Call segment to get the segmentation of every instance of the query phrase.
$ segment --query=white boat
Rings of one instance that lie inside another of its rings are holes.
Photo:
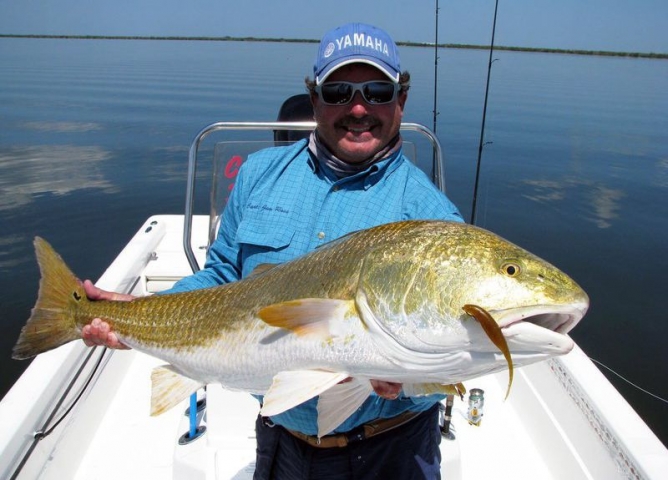
[[[140,352],[85,348],[82,342],[74,342],[38,356],[0,403],[0,478],[37,479],[252,479],[255,454],[254,422],[260,406],[249,394],[226,391],[214,384],[197,396],[203,409],[195,415],[192,435],[187,402],[158,417],[149,417],[150,371],[161,362]],[[455,398],[448,430],[441,443],[443,479],[465,479],[668,479],[668,450],[578,346],[570,354],[516,370],[510,397],[504,401],[508,379],[507,371],[466,382],[467,389],[478,388],[484,390],[484,413],[480,425],[469,424],[466,401]],[[220,203],[227,188],[214,179],[211,215],[191,215],[199,144],[211,132],[223,129],[312,129],[310,123],[216,123],[202,130],[191,145],[186,215],[158,215],[148,218],[97,282],[100,288],[142,296],[164,290],[204,262],[206,247],[215,234]],[[430,173],[439,187],[444,188],[438,141],[425,127],[407,123],[401,128],[427,134],[437,154]]]

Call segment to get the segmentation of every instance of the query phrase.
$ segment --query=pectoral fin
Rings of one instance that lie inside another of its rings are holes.
[[[258,315],[261,320],[272,326],[286,329],[298,335],[314,335],[326,341],[336,334],[336,325],[344,320],[345,316],[355,308],[353,301],[346,300],[311,298],[306,298],[269,305],[259,310]]]
[[[463,310],[469,315],[477,320],[480,324],[490,340],[503,354],[507,362],[509,370],[509,381],[506,396],[506,400],[509,394],[513,379],[513,365],[508,345],[500,327],[488,311],[481,307],[467,304],[463,306]]]
[[[349,374],[317,370],[303,370],[299,371],[280,372],[276,375],[271,386],[265,395],[261,412],[262,416],[271,416],[276,415],[296,406],[322,393],[347,378]]]
[[[157,367],[152,371],[151,378],[152,382],[151,405],[151,416],[156,416],[161,414],[175,406],[187,398],[193,393],[205,385],[202,383],[184,376],[175,370],[173,366],[169,365]]]

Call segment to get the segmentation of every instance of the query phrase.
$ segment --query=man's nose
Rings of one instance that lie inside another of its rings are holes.
[[[358,116],[368,115],[368,105],[361,93],[362,92],[356,91],[351,101],[350,108],[351,114]]]

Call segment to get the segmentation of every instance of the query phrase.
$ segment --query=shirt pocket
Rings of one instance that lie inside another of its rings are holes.
[[[295,233],[295,228],[286,227],[285,223],[272,221],[268,219],[255,219],[243,219],[236,233],[236,241],[239,246],[239,251],[242,270],[242,277],[247,277],[259,264],[279,264],[291,259],[294,255],[290,247]]]
[[[239,244],[257,248],[268,251],[271,250],[276,251],[284,249],[290,245],[295,233],[295,228],[287,226],[285,223],[268,219],[251,218],[242,220],[238,228],[236,235],[236,242]]]

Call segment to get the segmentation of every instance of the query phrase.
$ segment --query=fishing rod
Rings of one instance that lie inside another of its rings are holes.
[[[498,0],[495,0],[495,6],[493,23],[489,57],[488,68],[485,93],[481,128],[477,162],[473,197],[471,219],[470,223],[475,225],[476,209],[480,172],[482,152],[484,145],[484,133],[486,117],[491,70],[493,61],[492,56],[493,56],[495,32],[497,18],[498,4]]]
[[[438,111],[437,110],[437,96],[438,74],[438,50],[439,46],[438,39],[438,24],[439,4],[438,0],[436,0],[435,5],[435,30],[434,53],[434,82],[433,105],[433,132],[436,133]]]
[[[434,81],[433,104],[433,132],[436,133],[438,112],[437,107],[438,75],[438,50],[439,46],[438,37],[438,29],[439,1],[435,0],[435,29],[434,52]],[[451,431],[452,411],[454,403],[454,394],[447,394],[445,401],[445,406],[441,403],[439,407],[439,426],[443,437],[452,440],[456,437]],[[436,155],[435,150],[433,155]]]
[[[433,95],[433,121],[432,130],[434,134],[436,134],[438,110],[437,109],[438,74],[438,17],[439,9],[438,0],[435,0],[435,29],[434,52],[434,72]],[[436,164],[442,160],[438,158],[436,150],[433,150],[432,160],[432,164],[436,169]],[[433,174],[437,174],[435,170]]]

